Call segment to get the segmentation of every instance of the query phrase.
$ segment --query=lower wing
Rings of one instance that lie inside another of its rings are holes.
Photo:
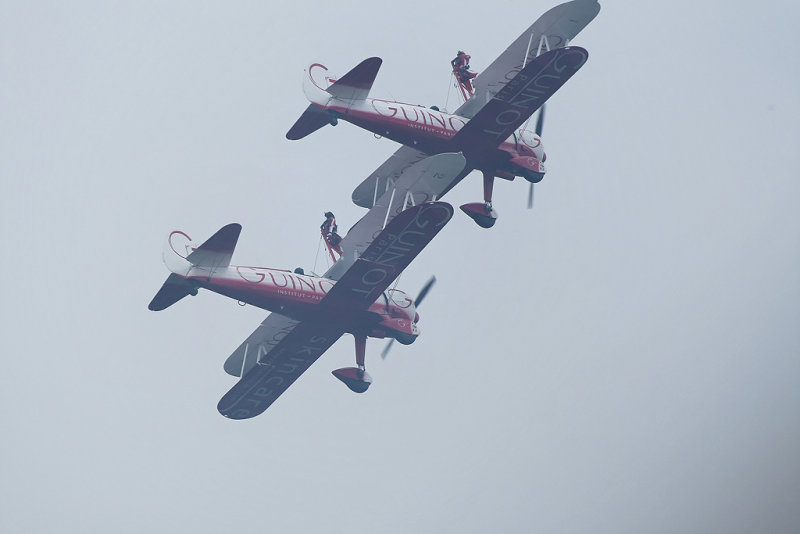
[[[258,327],[227,359],[224,364],[224,371],[233,376],[242,377],[257,364],[257,360],[269,352],[295,328],[300,322],[278,313],[270,313]]]
[[[331,346],[340,338],[344,331],[323,324],[309,323],[298,323],[279,341],[263,353],[259,350],[253,364],[234,387],[226,393],[218,403],[218,411],[224,416],[231,419],[245,419],[254,417],[262,413]]]
[[[352,200],[356,205],[367,208],[372,208],[375,202],[390,188],[392,183],[396,183],[402,173],[413,164],[425,159],[428,155],[423,152],[404,145],[399,148],[396,152],[358,186],[352,193]]]

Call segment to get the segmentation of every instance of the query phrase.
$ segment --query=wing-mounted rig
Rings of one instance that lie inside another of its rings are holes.
[[[326,218],[320,227],[322,239],[327,249],[333,263],[335,263],[342,254],[341,243],[342,239],[338,232],[338,227],[333,213],[329,211],[324,214]]]
[[[465,102],[475,93],[472,85],[472,79],[476,77],[477,73],[471,71],[469,63],[471,56],[463,51],[459,50],[455,58],[451,60],[452,76],[464,102]]]

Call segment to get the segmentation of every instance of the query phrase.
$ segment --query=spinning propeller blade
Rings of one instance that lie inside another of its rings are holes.
[[[543,129],[544,116],[545,112],[545,104],[543,104],[539,111],[535,128],[535,133],[540,137]],[[534,201],[534,184],[530,183],[529,193],[528,200],[528,209],[532,209]]]
[[[436,277],[432,276],[426,283],[420,291],[416,298],[414,302],[415,309],[418,308],[421,303],[432,287],[436,281]],[[395,340],[396,339],[391,339],[384,348],[381,354],[382,359],[385,359],[387,355]]]
[[[381,353],[381,359],[385,359],[387,355],[395,340],[396,339],[391,339],[384,348],[382,352]]]
[[[414,302],[415,308],[419,306],[436,281],[436,277],[432,276],[426,283],[420,291],[417,297]]]
[[[543,104],[539,111],[537,122],[535,128],[535,133],[540,136],[541,136],[543,126],[544,116],[546,104]]]
[[[533,208],[534,200],[534,184],[530,183],[529,193],[528,200],[528,209],[532,209]]]

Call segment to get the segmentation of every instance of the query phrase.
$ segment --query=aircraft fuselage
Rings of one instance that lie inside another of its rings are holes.
[[[415,321],[417,317],[412,301],[403,291],[389,290],[365,311],[350,312],[321,305],[321,301],[335,284],[335,280],[295,273],[290,271],[258,267],[231,266],[217,271],[210,277],[203,273],[194,274],[190,271],[185,278],[206,289],[266,310],[279,313],[301,321],[316,320],[339,323],[346,332],[369,332],[370,337],[395,337],[395,333],[408,336],[415,336],[419,334]]]
[[[468,122],[467,118],[416,105],[377,99],[368,99],[354,103],[331,98],[324,109],[334,117],[344,120],[378,135],[429,154],[464,151],[471,169],[492,170],[504,171],[513,175],[524,175],[524,169],[520,169],[509,162],[513,157],[532,158],[531,166],[543,175],[545,155],[540,137],[530,132],[520,130],[502,143],[494,150],[477,154],[466,151],[453,140],[457,132]]]

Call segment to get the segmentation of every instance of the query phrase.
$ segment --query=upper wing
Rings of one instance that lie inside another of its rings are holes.
[[[579,47],[566,47],[550,51],[535,58],[500,90],[481,110],[460,129],[452,139],[455,146],[466,153],[468,157],[495,148],[512,134],[576,72],[582,67],[588,57],[588,51]]]
[[[258,350],[257,365],[253,364],[232,389],[227,392],[218,403],[218,411],[226,417],[233,419],[245,419],[259,415],[264,411],[343,334],[343,331],[323,323],[297,323],[276,343],[263,354]]]
[[[439,198],[460,176],[466,165],[466,161],[462,154],[444,153],[426,158],[411,165],[398,175],[379,197],[370,211],[350,229],[340,245],[343,252],[341,258],[325,273],[325,277],[338,280],[372,242],[378,234],[389,222],[409,205],[418,205]]]
[[[411,262],[444,226],[453,216],[453,207],[443,202],[429,202],[411,207],[401,212],[381,231],[367,248],[320,301],[320,305],[351,311],[369,307]]]
[[[367,208],[372,208],[376,200],[388,190],[391,183],[396,183],[400,175],[410,166],[426,158],[427,154],[413,148],[403,145],[385,162],[360,184],[352,193],[352,200],[356,205]]]
[[[244,376],[257,362],[257,360],[269,352],[297,326],[300,322],[278,313],[270,313],[258,327],[227,359],[224,364],[224,369],[228,374],[238,377]]]
[[[574,0],[554,7],[541,16],[533,25],[521,35],[493,62],[473,80],[474,94],[472,98],[456,110],[455,114],[469,118],[474,117],[483,106],[497,93],[541,51],[551,50],[564,47],[599,13],[600,5],[596,0]]]

